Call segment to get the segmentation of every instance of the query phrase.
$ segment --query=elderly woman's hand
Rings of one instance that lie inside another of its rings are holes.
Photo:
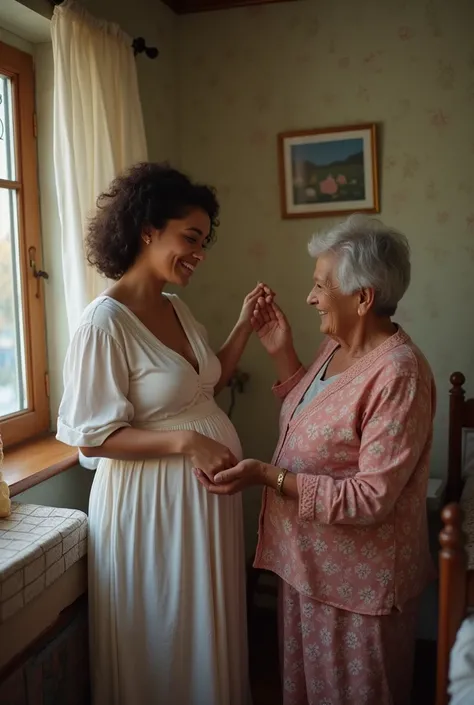
[[[241,491],[246,488],[252,486],[265,484],[265,464],[257,460],[251,459],[247,459],[242,461],[233,467],[219,472],[214,475],[214,483],[202,471],[197,468],[193,469],[194,474],[202,485],[212,494],[225,495],[231,495]]]
[[[292,349],[293,345],[291,328],[286,317],[272,297],[261,297],[257,300],[252,319],[252,325],[265,349],[271,356],[275,356],[288,349]]]
[[[220,495],[232,495],[249,487],[261,485],[277,490],[282,472],[282,468],[254,459],[245,459],[233,467],[213,473],[213,480],[199,469],[194,468],[193,472],[199,481],[210,493]],[[283,482],[279,488],[287,499],[298,499],[299,493],[295,474],[288,472],[283,477]]]

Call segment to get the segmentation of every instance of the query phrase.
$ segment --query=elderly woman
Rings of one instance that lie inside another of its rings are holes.
[[[255,566],[275,572],[281,579],[282,679],[285,705],[341,705],[345,703],[380,705],[408,705],[410,696],[418,599],[432,571],[428,545],[425,505],[436,391],[431,370],[425,358],[401,327],[390,321],[410,282],[409,246],[405,237],[376,220],[355,215],[325,234],[314,236],[308,249],[316,261],[313,287],[307,301],[320,316],[320,331],[326,336],[311,367],[304,369],[293,347],[290,325],[270,295],[259,299],[253,322],[261,341],[275,363],[279,380],[273,391],[282,401],[280,436],[272,464],[249,459],[215,475],[213,484],[196,469],[197,478],[214,494],[230,494],[250,485],[265,485]]]

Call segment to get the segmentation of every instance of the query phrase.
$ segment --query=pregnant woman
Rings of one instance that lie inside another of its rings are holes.
[[[180,172],[159,164],[140,164],[115,180],[108,191],[99,197],[97,214],[89,226],[87,245],[89,262],[115,284],[88,306],[68,350],[64,374],[65,389],[59,412],[57,439],[79,448],[86,457],[100,458],[90,497],[89,588],[93,697],[95,705],[247,705],[249,699],[241,496],[215,497],[194,481],[193,466],[210,475],[241,460],[241,445],[233,425],[214,401],[214,394],[229,381],[251,333],[251,315],[261,290],[259,286],[245,298],[239,320],[217,356],[209,346],[205,332],[179,297],[162,292],[166,284],[186,286],[204,259],[207,246],[213,241],[219,207],[212,189],[194,184]]]

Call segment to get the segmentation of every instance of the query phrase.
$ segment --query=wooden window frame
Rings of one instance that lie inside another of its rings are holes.
[[[4,448],[29,439],[49,430],[50,422],[46,343],[46,330],[44,304],[42,292],[43,282],[34,276],[29,254],[30,248],[35,248],[35,267],[41,269],[42,250],[40,229],[39,192],[37,174],[37,157],[34,68],[32,56],[15,48],[0,42],[0,72],[12,80],[13,103],[15,132],[16,178],[14,182],[0,179],[0,187],[14,189],[18,194],[18,222],[20,270],[24,325],[26,383],[28,406],[26,410],[0,418],[0,429]]]

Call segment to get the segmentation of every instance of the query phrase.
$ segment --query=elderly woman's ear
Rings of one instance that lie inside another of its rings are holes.
[[[375,300],[375,293],[374,289],[369,287],[361,289],[359,293],[359,303],[357,312],[360,317],[365,316],[373,308]]]

